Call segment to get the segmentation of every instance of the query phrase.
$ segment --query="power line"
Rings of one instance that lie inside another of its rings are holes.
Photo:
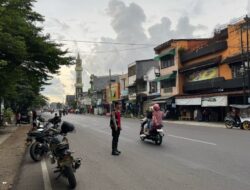
[[[113,53],[127,51],[136,50],[141,49],[152,48],[152,46],[147,46],[145,47],[132,48],[124,49],[117,50],[103,51],[98,51],[92,52],[81,51],[79,52],[89,54],[93,53],[97,54],[108,53]]]
[[[115,45],[128,45],[133,46],[140,45],[138,46],[144,45],[148,45],[153,46],[158,45],[160,44],[155,44],[139,43],[131,43],[115,42],[109,42],[99,41],[95,41],[79,40],[63,40],[55,39],[53,40],[58,41],[73,42],[85,43],[96,44],[100,44]]]

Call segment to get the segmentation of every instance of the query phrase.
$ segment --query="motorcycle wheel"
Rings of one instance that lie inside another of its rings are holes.
[[[43,151],[41,147],[39,147],[39,144],[41,143],[35,142],[31,145],[30,150],[30,155],[33,160],[37,162],[37,161],[41,161],[43,156]]]
[[[250,130],[250,126],[248,121],[244,121],[243,124],[243,128],[246,130]]]
[[[64,173],[68,180],[69,185],[71,189],[74,189],[75,188],[77,183],[76,184],[76,179],[74,174],[73,171],[72,167],[65,167],[64,172],[66,173]]]
[[[141,141],[144,141],[145,139],[145,137],[140,137]]]
[[[156,146],[157,145],[161,145],[162,143],[162,136],[159,134],[158,133],[155,141]]]
[[[227,129],[232,129],[233,127],[233,122],[231,121],[225,121],[225,125]]]

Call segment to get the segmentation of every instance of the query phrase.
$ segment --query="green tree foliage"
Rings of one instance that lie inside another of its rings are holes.
[[[44,18],[33,10],[33,6],[34,0],[1,0],[0,5],[0,83],[0,98],[3,97],[6,101],[14,110],[21,109],[25,109],[35,103],[40,102],[44,97],[39,100],[37,99],[41,98],[40,93],[42,86],[48,84],[48,80],[51,79],[51,75],[59,73],[60,66],[73,64],[73,58],[66,56],[67,52],[61,49],[62,45],[51,41],[49,35],[42,35],[42,28],[38,26],[40,22],[43,22]]]

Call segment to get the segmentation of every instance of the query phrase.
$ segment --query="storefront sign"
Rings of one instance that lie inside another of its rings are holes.
[[[212,67],[214,68],[205,69],[198,71],[194,72],[187,77],[188,82],[193,82],[197,81],[206,80],[218,77],[218,71],[217,67]]]
[[[122,90],[121,92],[121,96],[127,96],[128,94],[128,90]]]
[[[176,99],[175,101],[176,105],[184,105],[182,106],[191,105],[201,105],[201,98],[184,98],[182,99]]]
[[[212,97],[203,97],[202,100],[202,107],[212,107],[223,106],[223,107],[228,105],[228,100],[227,96],[216,96]]]
[[[128,98],[129,96],[129,100],[135,100],[136,98],[136,93],[132,93],[134,94],[129,94]]]

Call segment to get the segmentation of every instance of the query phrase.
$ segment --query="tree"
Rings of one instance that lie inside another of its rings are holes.
[[[32,9],[33,7],[34,0],[2,0],[0,3],[0,79],[0,100],[2,96],[11,107],[17,108],[30,106],[35,102],[40,95],[39,93],[44,85],[50,84],[48,82],[52,74],[58,74],[59,70],[62,65],[71,65],[74,61],[72,57],[66,56],[67,52],[61,49],[62,45],[51,41],[49,35],[42,35],[43,28],[38,27],[38,23],[43,22],[44,18]]]

